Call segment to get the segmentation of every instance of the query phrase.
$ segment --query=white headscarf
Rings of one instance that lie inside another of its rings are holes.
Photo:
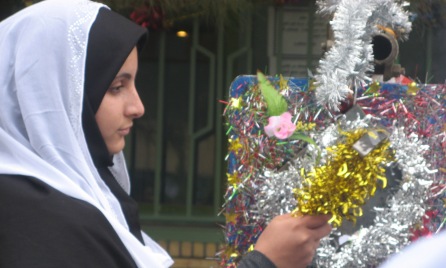
[[[86,0],[46,0],[21,11],[0,23],[0,174],[14,174],[32,176],[69,196],[88,202],[100,210],[110,223],[130,253],[138,267],[168,267],[174,262],[161,247],[144,235],[146,246],[140,243],[130,232],[118,201],[98,174],[89,152],[82,127],[81,119],[84,88],[86,53],[89,31],[100,9],[104,5]],[[129,191],[129,182],[123,154],[115,155],[113,172],[124,189]]]

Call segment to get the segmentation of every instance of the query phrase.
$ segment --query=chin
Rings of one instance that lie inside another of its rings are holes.
[[[122,142],[122,143],[111,145],[113,146],[107,146],[108,148],[109,153],[112,155],[118,154],[120,152],[124,149],[125,143],[126,142]]]

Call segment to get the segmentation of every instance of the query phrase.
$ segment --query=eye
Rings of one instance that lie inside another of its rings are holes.
[[[115,92],[120,91],[123,87],[121,84],[120,86],[111,87],[110,86],[109,91]]]
[[[120,84],[111,85],[113,86],[109,87],[108,92],[113,93],[111,94],[116,94],[120,92],[124,87],[124,84],[122,83],[118,83]]]
[[[112,94],[118,94],[123,90],[124,90],[128,87],[130,79],[131,78],[126,76],[128,75],[118,75],[111,84],[108,89],[108,92]]]

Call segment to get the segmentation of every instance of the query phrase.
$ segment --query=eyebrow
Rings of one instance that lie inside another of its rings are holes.
[[[120,78],[125,78],[129,80],[133,77],[132,76],[130,73],[123,72],[125,73],[118,74],[115,78],[114,80]]]

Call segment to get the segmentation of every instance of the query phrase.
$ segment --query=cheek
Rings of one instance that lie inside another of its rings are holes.
[[[117,121],[116,115],[113,113],[116,113],[115,109],[113,109],[113,102],[112,104],[106,94],[95,116],[95,118],[103,138],[105,138],[110,135],[110,132],[113,128]]]
[[[116,113],[116,109],[99,109],[96,115],[96,119],[101,135],[110,154],[115,154],[122,150],[124,146],[124,141],[122,137],[118,135],[117,130],[119,127],[120,118]]]
[[[105,138],[106,138],[108,131],[109,133],[110,125],[109,118],[107,115],[107,113],[101,113],[99,109],[98,112],[95,117],[96,119],[97,124],[101,133],[104,139]]]

